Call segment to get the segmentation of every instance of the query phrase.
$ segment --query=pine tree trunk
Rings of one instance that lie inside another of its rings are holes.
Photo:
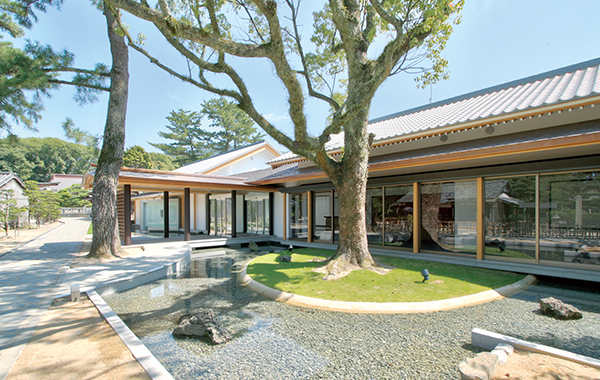
[[[93,238],[89,257],[107,257],[120,255],[122,251],[118,228],[117,205],[117,188],[120,169],[123,161],[125,134],[125,122],[128,93],[128,50],[123,38],[115,32],[116,23],[113,15],[105,4],[104,14],[106,19],[113,63],[111,74],[111,86],[102,148],[94,178],[92,197],[92,204]]]

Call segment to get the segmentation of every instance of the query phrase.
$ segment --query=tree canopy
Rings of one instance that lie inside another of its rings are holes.
[[[48,182],[53,174],[83,174],[90,170],[90,164],[97,159],[92,149],[86,146],[61,140],[56,138],[27,138],[23,139],[12,136],[0,140],[0,170],[15,172],[22,180],[34,180],[40,182]]]
[[[125,150],[123,160],[123,167],[152,169],[153,164],[151,155],[140,146],[136,145],[130,147]]]
[[[26,40],[25,48],[16,48],[11,42],[0,42],[0,132],[4,131],[11,135],[13,123],[22,125],[30,130],[36,130],[35,123],[39,121],[44,108],[42,100],[50,95],[51,90],[56,90],[61,85],[71,85],[76,87],[75,100],[80,104],[96,101],[98,92],[109,90],[105,83],[109,75],[108,67],[99,63],[92,69],[74,68],[74,55],[66,50],[56,51],[51,47],[38,42]],[[59,6],[63,0],[3,0],[0,4],[0,33],[7,33],[16,39],[24,36],[24,30],[30,28],[36,20],[34,9],[45,11],[48,6]]]
[[[441,54],[464,1],[460,0],[328,0],[317,10],[314,3],[291,0],[218,1],[214,0],[173,2],[158,0],[151,4],[146,0],[105,0],[133,15],[152,23],[172,46],[188,61],[187,70],[179,71],[162,63],[127,33],[128,43],[165,71],[199,88],[231,99],[274,139],[291,151],[312,161],[325,172],[339,192],[340,226],[338,251],[326,267],[327,280],[359,267],[377,270],[368,249],[364,210],[370,148],[375,136],[367,131],[371,102],[378,88],[389,76],[408,71],[422,72],[418,83],[425,85],[445,77],[446,62]],[[288,115],[293,128],[292,136],[275,127],[257,107],[247,79],[240,67],[250,59],[268,61],[273,69],[273,81],[283,86],[288,102]],[[310,99],[322,101],[333,110],[318,137],[308,133],[309,117],[306,103]],[[339,158],[328,156],[326,144],[334,133],[344,135],[344,154]],[[313,15],[313,29],[303,24],[307,12]]]

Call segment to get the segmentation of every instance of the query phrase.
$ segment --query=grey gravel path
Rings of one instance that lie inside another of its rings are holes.
[[[256,379],[456,379],[458,362],[480,351],[470,344],[470,333],[473,328],[479,328],[555,347],[600,359],[600,297],[598,293],[547,286],[542,283],[508,298],[480,305],[450,311],[407,315],[374,315],[337,313],[298,308],[267,299],[238,285],[230,272],[238,268],[230,255],[196,262],[194,271],[218,278],[190,278],[175,280],[162,280],[104,298],[176,379],[224,379],[233,378]],[[224,346],[215,346],[189,339],[174,339],[170,334],[180,315],[205,308],[213,309],[222,322],[236,337]],[[550,295],[572,303],[583,311],[584,319],[577,321],[558,321],[540,314],[538,299]]]
[[[4,379],[25,345],[29,340],[39,322],[51,304],[54,297],[53,290],[56,284],[60,284],[73,255],[78,253],[90,222],[89,219],[77,218],[66,218],[63,225],[4,255],[0,259],[0,379]]]

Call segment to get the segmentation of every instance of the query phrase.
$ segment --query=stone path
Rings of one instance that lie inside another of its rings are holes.
[[[0,379],[4,379],[25,345],[29,340],[39,322],[53,301],[55,294],[55,286],[62,283],[65,274],[72,258],[79,250],[86,232],[89,226],[90,220],[82,218],[70,218],[63,220],[65,224],[16,249],[2,256],[0,262]]]

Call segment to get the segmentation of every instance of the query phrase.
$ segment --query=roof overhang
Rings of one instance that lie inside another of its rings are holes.
[[[195,193],[227,192],[232,190],[244,192],[255,191],[264,192],[277,191],[277,187],[261,186],[246,183],[243,179],[235,177],[180,173],[165,171],[144,169],[122,168],[119,174],[118,188],[122,188],[126,185],[130,186],[132,191],[147,192],[167,191],[172,192],[181,192],[188,188]],[[84,173],[83,182],[83,187],[88,189],[93,187],[94,176],[95,172]]]

